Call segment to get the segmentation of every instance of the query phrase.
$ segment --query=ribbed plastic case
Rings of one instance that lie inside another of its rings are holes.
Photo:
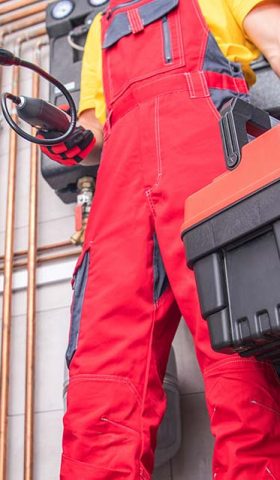
[[[185,221],[181,231],[186,251],[188,266],[194,270],[203,318],[207,320],[213,349],[220,352],[229,353],[238,352],[242,356],[254,356],[261,360],[267,360],[276,364],[280,364],[280,147],[280,126],[276,126],[246,145],[242,149],[242,159],[237,168],[222,175],[210,184],[187,199],[185,206]]]

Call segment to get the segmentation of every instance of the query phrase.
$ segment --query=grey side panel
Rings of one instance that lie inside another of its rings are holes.
[[[209,33],[205,55],[204,65],[203,66],[203,70],[217,72],[224,74],[227,74],[236,78],[243,78],[243,74],[240,63],[235,62],[231,62],[224,56],[217,43],[213,35]]]
[[[165,270],[162,259],[156,235],[154,235],[154,245],[153,260],[154,282],[154,302],[158,301],[161,296],[168,287],[169,283]]]
[[[178,5],[179,0],[154,0],[138,8],[138,11],[144,26],[148,25],[161,18],[169,12]],[[103,44],[103,48],[108,48],[114,44],[123,37],[131,33],[131,29],[128,17],[126,12],[122,12],[115,15],[105,35]]]
[[[85,291],[88,276],[89,258],[89,252],[87,251],[84,256],[82,263],[76,275],[74,283],[74,288],[72,304],[71,311],[71,323],[69,339],[68,347],[66,353],[66,360],[68,368],[75,352],[76,351],[80,325],[82,309]]]
[[[114,19],[106,32],[103,44],[103,48],[107,48],[111,46],[115,43],[121,38],[131,33],[131,29],[128,18],[126,13],[119,13]]]
[[[223,105],[230,100],[236,97],[240,98],[241,99],[250,103],[250,96],[247,94],[243,94],[229,90],[221,89],[209,89],[212,100],[218,110],[220,110]]]

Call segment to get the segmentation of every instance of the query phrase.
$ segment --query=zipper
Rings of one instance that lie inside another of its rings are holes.
[[[171,40],[171,36],[168,18],[166,14],[162,19],[163,42],[165,63],[171,63],[172,61],[172,51]]]
[[[122,3],[112,8],[109,7],[104,13],[105,14],[106,14],[107,19],[111,17],[112,13],[119,9],[124,8],[127,6],[134,5],[132,4],[138,3],[142,0],[130,0],[130,1]]]

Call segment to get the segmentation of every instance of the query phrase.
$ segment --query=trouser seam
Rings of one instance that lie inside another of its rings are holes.
[[[146,368],[144,385],[142,402],[141,415],[141,442],[140,463],[144,450],[144,434],[143,430],[144,430],[143,422],[144,416],[143,414],[145,406],[148,387],[148,383],[151,364],[152,352],[152,346],[154,330],[155,322],[155,314],[157,309],[157,305],[153,305],[152,320],[152,324],[150,337],[148,350],[147,355],[147,364]],[[143,476],[143,468],[140,464],[140,479],[146,480]]]

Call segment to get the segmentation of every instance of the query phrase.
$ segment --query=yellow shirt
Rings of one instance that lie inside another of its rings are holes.
[[[253,84],[255,80],[255,76],[249,64],[261,54],[258,50],[248,39],[245,34],[243,27],[243,22],[247,14],[258,4],[262,3],[263,0],[199,0],[200,7],[208,25],[220,48],[224,55],[231,61],[240,62],[242,66],[246,79],[249,85]],[[88,109],[95,109],[96,117],[104,124],[106,115],[102,79],[102,60],[101,37],[101,16],[99,13],[95,18],[92,24],[87,37],[83,59],[81,82],[81,89],[79,113]]]

